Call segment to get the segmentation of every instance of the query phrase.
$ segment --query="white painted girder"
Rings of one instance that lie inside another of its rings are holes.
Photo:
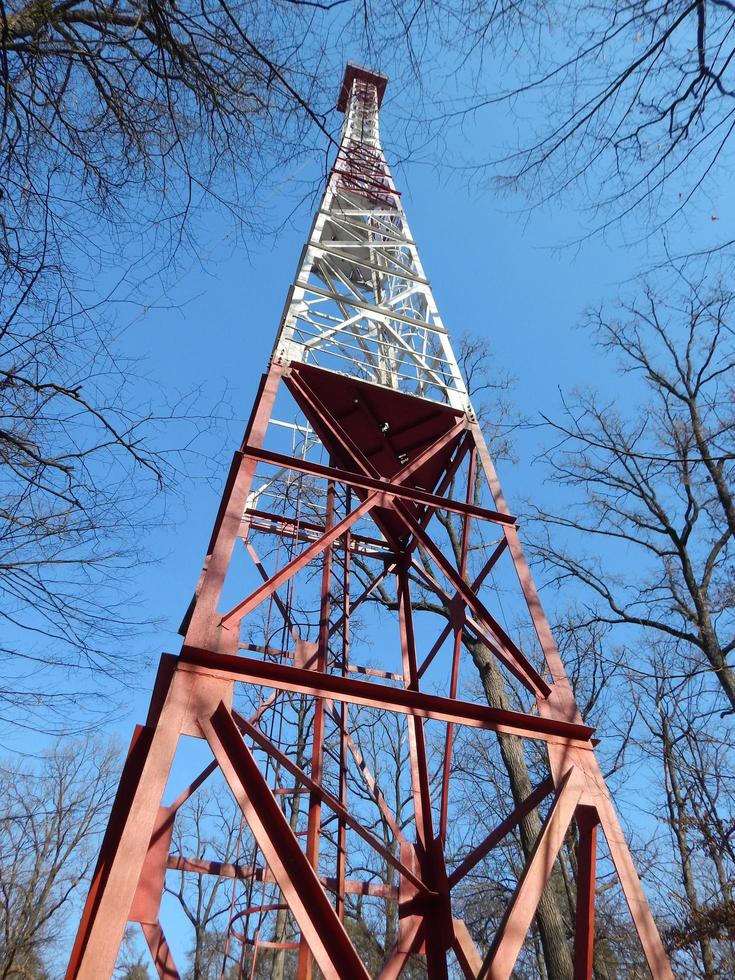
[[[356,77],[349,96],[339,151],[288,298],[274,349],[275,359],[309,363],[463,409],[469,407],[465,384],[437,307],[380,143],[378,99],[374,84]]]

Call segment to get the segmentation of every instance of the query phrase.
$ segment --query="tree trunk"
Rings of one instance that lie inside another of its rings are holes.
[[[689,551],[679,535],[672,535],[678,553],[683,577],[693,603],[696,616],[695,622],[700,639],[700,647],[713,668],[717,679],[730,703],[731,709],[735,714],[735,671],[728,664],[723,654],[712,617],[708,589],[702,587],[696,576]]]
[[[717,493],[731,536],[735,539],[735,503],[724,468],[724,460],[715,460],[712,455],[709,435],[700,413],[696,394],[688,390],[687,406],[689,410],[693,432],[699,452]]]
[[[536,919],[543,949],[548,980],[572,980],[573,968],[568,931],[565,921],[565,914],[570,912],[559,871],[555,868],[544,891],[536,913]],[[501,674],[493,655],[484,644],[465,635],[464,641],[478,670],[489,707],[508,710],[510,706]],[[501,754],[508,776],[514,803],[517,807],[529,796],[532,790],[521,739],[515,736],[498,734],[498,738]],[[537,810],[532,810],[519,826],[524,854],[528,859],[541,830],[541,821]]]
[[[686,827],[688,818],[673,755],[673,742],[667,717],[662,712],[661,723],[662,753],[668,783],[667,802],[670,820],[677,844],[682,875],[682,880],[694,928],[698,930],[703,917],[695,882]],[[701,934],[698,939],[701,955],[704,980],[718,980],[710,938]]]

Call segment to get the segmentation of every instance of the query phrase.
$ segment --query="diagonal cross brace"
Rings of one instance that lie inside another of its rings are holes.
[[[515,644],[474,593],[462,576],[451,564],[422,527],[414,520],[401,501],[395,500],[394,507],[410,531],[431,557],[435,563],[442,571],[457,591],[462,599],[483,622],[487,624],[491,631],[497,638],[498,642],[518,663],[520,668],[535,685],[543,698],[547,698],[551,690],[549,686],[527,660]]]
[[[390,827],[396,840],[404,845],[408,843],[404,834],[395,816],[389,807],[375,777],[368,767],[364,757],[358,745],[344,726],[340,715],[331,699],[325,698],[327,709],[345,741],[346,745],[371,796],[380,810],[382,817]]]
[[[581,771],[573,766],[565,775],[538,837],[530,857],[521,875],[510,903],[496,933],[495,939],[485,958],[478,980],[509,980],[547,882],[550,876],[584,788],[584,777]]]
[[[363,516],[386,499],[383,493],[377,491],[372,493],[354,510],[302,552],[279,570],[249,596],[222,616],[220,626],[226,626],[234,621],[238,622],[258,605],[266,599],[301,569],[325,550]]]
[[[291,761],[289,757],[275,746],[257,727],[251,724],[237,712],[233,710],[233,717],[239,729],[275,760],[281,766],[312,792],[318,795],[321,801],[336,813],[339,817],[389,864],[393,866],[399,873],[409,879],[420,892],[427,897],[434,897],[434,893],[408,868],[369,831],[361,825],[331,793],[315,781],[301,768]]]
[[[169,946],[160,923],[156,922],[155,924],[143,923],[141,927],[158,975],[159,980],[180,980],[180,975],[177,969]]]
[[[347,976],[358,980],[369,980],[369,975],[296,838],[227,708],[221,702],[211,718],[200,718],[200,725],[228,784],[305,939],[326,980],[338,980]]]
[[[416,561],[412,561],[412,567],[444,601],[450,610],[458,601],[474,610],[489,627],[492,634],[462,610],[460,622],[474,633],[521,683],[536,697],[544,701],[551,692],[551,688],[491,615],[475,594],[473,589],[452,566],[427,537],[425,548],[436,564],[457,589],[454,600],[433,576]],[[451,620],[425,660],[427,665],[451,630]]]
[[[234,621],[238,622],[306,565],[320,554],[347,531],[359,519],[378,505],[387,506],[393,498],[386,482],[378,480],[377,485],[381,488],[370,493],[361,504],[277,572],[266,582],[245,599],[223,615],[220,622],[220,626],[227,626]],[[459,438],[465,426],[462,421],[440,437],[433,443],[427,447],[393,477],[391,485],[401,486],[407,479],[429,459],[447,444]]]
[[[507,545],[507,539],[503,537],[471,585],[472,592],[476,592],[489,572],[503,553]],[[444,642],[455,627],[451,618],[443,628],[433,647],[424,659],[418,671],[418,677],[421,678],[431,663]],[[416,563],[412,562],[415,568],[424,576],[425,571]],[[431,577],[432,587],[439,588],[438,583]]]
[[[499,843],[526,817],[528,813],[541,803],[554,789],[553,779],[549,777],[543,782],[506,818],[476,847],[472,850],[449,876],[448,882],[451,889],[467,874]]]

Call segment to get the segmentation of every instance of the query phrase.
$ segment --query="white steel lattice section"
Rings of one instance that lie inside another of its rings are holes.
[[[350,83],[340,147],[320,207],[316,215],[285,310],[273,355],[280,360],[306,362],[460,408],[468,407],[466,391],[449,339],[443,326],[380,143],[378,89],[371,73],[358,69]]]

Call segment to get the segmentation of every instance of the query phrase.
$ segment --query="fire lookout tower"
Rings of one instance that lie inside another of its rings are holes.
[[[104,980],[111,977],[127,923],[140,923],[160,978],[179,977],[163,928],[162,898],[166,874],[222,877],[230,888],[222,976],[270,976],[285,968],[305,980],[318,968],[328,980],[398,977],[409,962],[422,957],[427,977],[510,978],[561,848],[576,844],[576,919],[572,923],[574,980],[592,978],[598,832],[603,837],[653,977],[674,979],[594,752],[593,730],[581,718],[472,405],[462,371],[438,311],[380,142],[379,113],[387,78],[350,63],[337,101],[344,118],[341,142],[288,295],[276,342],[241,445],[234,455],[194,598],[182,625],[182,651],[161,658],[148,717],[134,734],[69,965],[67,980]],[[466,738],[496,741],[511,735],[543,746],[549,775],[524,799],[512,800],[483,829],[468,809],[454,761]],[[533,810],[540,814],[540,830],[492,941],[478,948],[463,917],[467,881]],[[236,854],[215,861],[172,851],[177,816],[207,780],[218,780],[242,814]],[[514,641],[493,584],[504,568],[526,613],[531,639]],[[208,764],[182,789],[171,771],[184,735],[208,752]],[[385,943],[370,960],[355,930],[356,907],[385,921]],[[478,695],[478,668],[494,670],[513,694],[500,706]]]

